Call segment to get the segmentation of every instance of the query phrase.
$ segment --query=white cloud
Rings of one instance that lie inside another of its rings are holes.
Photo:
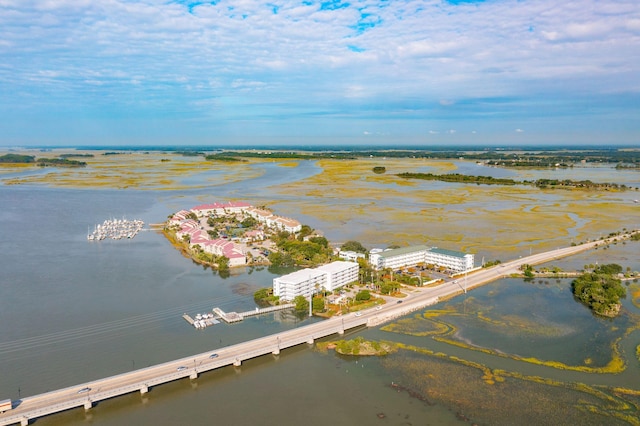
[[[550,0],[531,2],[512,0],[458,4],[429,0],[386,2],[383,8],[373,1],[354,2],[335,10],[322,10],[319,3],[304,5],[300,1],[280,0],[275,14],[272,5],[253,0],[195,4],[191,9],[179,2],[120,0],[0,0],[0,92],[4,93],[29,93],[55,106],[58,102],[51,87],[57,84],[66,91],[60,102],[81,103],[87,83],[113,102],[145,102],[145,96],[164,99],[167,105],[180,110],[200,105],[199,100],[221,97],[256,96],[255,103],[285,105],[288,111],[302,110],[343,115],[362,113],[362,104],[382,112],[378,115],[422,114],[439,105],[449,114],[462,113],[477,99],[507,99],[514,103],[533,97],[558,100],[637,92],[640,69],[640,4],[635,0],[558,2]],[[135,85],[136,98],[126,94]],[[21,100],[7,98],[7,106]],[[482,108],[499,108],[484,102]]]

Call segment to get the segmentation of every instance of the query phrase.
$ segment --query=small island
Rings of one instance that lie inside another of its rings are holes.
[[[617,275],[622,272],[622,267],[616,264],[598,265],[590,272],[586,272],[573,281],[571,287],[575,298],[588,307],[596,314],[601,316],[613,318],[620,314],[621,306],[620,300],[626,296],[626,291]]]
[[[350,340],[344,340],[329,342],[326,343],[326,349],[333,349],[338,353],[343,355],[360,356],[383,356],[397,351],[397,347],[391,343],[383,342],[369,341],[360,336]]]

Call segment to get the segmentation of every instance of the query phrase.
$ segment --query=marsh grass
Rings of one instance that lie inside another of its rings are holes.
[[[410,388],[431,402],[449,407],[472,423],[500,425],[527,424],[573,424],[579,417],[581,425],[616,424],[625,424],[637,414],[637,408],[622,396],[582,384],[565,383],[543,378],[512,373],[502,370],[490,370],[482,365],[420,348],[404,345],[398,356],[381,359],[383,366],[397,374],[396,381],[404,387]],[[629,424],[638,424],[636,419]]]

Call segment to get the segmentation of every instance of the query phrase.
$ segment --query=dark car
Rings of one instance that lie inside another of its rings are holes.
[[[404,302],[402,300],[398,300],[397,302],[398,304]]]
[[[216,353],[214,353],[210,355],[209,358],[214,359],[212,358],[217,358],[218,356],[218,354]]]

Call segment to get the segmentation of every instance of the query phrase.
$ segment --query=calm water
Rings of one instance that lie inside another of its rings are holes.
[[[264,177],[198,191],[69,190],[28,186],[0,186],[0,265],[2,269],[0,315],[0,399],[23,397],[209,350],[309,323],[309,319],[282,313],[250,319],[234,326],[218,325],[198,332],[181,319],[182,312],[193,314],[218,306],[230,312],[254,309],[253,291],[271,285],[274,275],[265,269],[246,270],[225,279],[181,256],[160,234],[146,230],[132,240],[86,242],[86,231],[107,218],[143,219],[147,224],[161,222],[172,212],[201,203],[240,198],[259,205],[261,201],[289,202],[296,199],[297,194],[279,195],[269,192],[269,186],[307,177],[319,172],[313,162],[303,162],[296,168],[262,165]],[[184,380],[156,388],[143,398],[137,393],[103,403],[87,414],[80,409],[38,420],[39,425],[95,424],[106,425],[137,424],[208,424],[215,423],[280,425],[284,424],[339,425],[464,424],[456,415],[456,407],[443,404],[430,405],[389,386],[398,374],[383,367],[378,359],[347,359],[301,347],[283,352],[278,358],[265,357],[245,363],[240,369],[229,368],[203,375],[195,382]],[[564,292],[560,304],[569,304],[572,310],[545,320],[566,328],[578,319],[584,327],[573,338],[578,346],[599,343],[590,339],[584,310],[566,295],[567,283],[545,287],[504,281],[498,301],[510,301],[513,310],[526,301],[548,302],[555,292]],[[509,352],[516,343],[530,355],[522,336],[502,336],[480,328],[477,323],[460,321],[462,335]],[[618,245],[607,252],[607,259],[622,258],[624,265],[640,269],[634,246]],[[566,362],[574,360],[562,345],[551,345],[532,356],[554,356]],[[489,285],[473,294],[484,305],[497,303]],[[587,254],[561,262],[569,267],[592,262]],[[362,334],[384,339],[394,339],[393,335],[374,328]],[[323,230],[323,223],[315,218],[299,217],[304,222]],[[329,240],[339,239],[343,234],[327,234]],[[214,175],[204,173],[202,180],[215,179]],[[452,348],[429,341],[434,348]]]

